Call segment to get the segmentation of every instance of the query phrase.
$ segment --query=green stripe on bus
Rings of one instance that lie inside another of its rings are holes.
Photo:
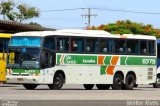
[[[58,54],[56,58],[57,58],[56,63],[57,64],[96,64],[98,65],[97,59],[98,61],[98,56],[101,56],[99,55],[82,55],[76,54],[78,55],[74,54],[73,55],[67,54]],[[133,56],[135,57],[131,56],[120,56],[119,61],[120,61],[120,65],[156,65],[157,62],[156,57],[139,57]],[[105,56],[104,60],[103,65],[111,65],[110,61],[113,56]]]
[[[113,56],[106,56],[104,60],[104,64],[109,65],[110,65],[110,61],[112,57]]]
[[[100,74],[102,75],[106,74],[106,70],[107,66],[101,66],[100,69]]]
[[[157,61],[156,63],[156,58],[150,58],[144,57],[146,58],[142,57],[128,57],[126,61],[126,65],[156,65]]]
[[[97,64],[97,56],[92,56],[82,55],[84,56],[80,55],[57,55],[57,64]]]
[[[19,73],[19,74],[23,73],[36,74],[40,74],[40,70],[38,69],[28,69],[30,70],[22,69],[12,69],[12,73]]]
[[[126,65],[125,62],[127,57],[121,57],[121,61],[120,64],[122,65]]]

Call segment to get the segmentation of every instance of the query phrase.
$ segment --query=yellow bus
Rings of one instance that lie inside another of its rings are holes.
[[[5,69],[6,65],[6,58],[7,54],[6,56],[7,53],[8,45],[11,35],[12,34],[0,33],[0,83],[5,82],[6,82],[6,73]]]

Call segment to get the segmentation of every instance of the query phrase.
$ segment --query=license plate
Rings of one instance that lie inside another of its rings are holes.
[[[18,78],[17,81],[23,81],[23,78]]]

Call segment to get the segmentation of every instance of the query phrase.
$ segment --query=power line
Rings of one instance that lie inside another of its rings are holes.
[[[74,8],[72,9],[59,9],[53,10],[49,10],[39,11],[42,12],[55,12],[58,11],[56,12],[65,11],[69,11],[80,10],[84,8]]]
[[[68,9],[61,9],[49,10],[44,10],[39,12],[55,12],[68,11],[80,10],[85,9],[89,9],[87,8],[72,8]],[[92,9],[94,9],[93,7]]]
[[[39,11],[42,12],[56,12],[71,11],[84,10],[84,9],[88,11],[88,13],[86,14],[82,14],[82,18],[83,17],[89,18],[88,19],[87,27],[90,27],[91,21],[91,17],[94,16],[95,16],[96,18],[97,14],[91,14],[91,10],[93,9],[96,10],[105,11],[120,12],[130,13],[141,14],[156,15],[160,15],[160,13],[158,12],[153,12],[139,11],[124,10],[117,9],[103,8],[72,8],[68,9],[61,9],[49,10]]]
[[[143,14],[148,14],[153,15],[151,14],[156,15],[160,15],[160,13],[158,12],[151,12],[141,11],[137,11],[125,10],[115,9],[105,8],[107,9],[103,8],[89,8],[92,9],[106,11],[120,12],[134,13]],[[76,10],[89,9],[87,8],[74,8],[70,9],[59,9],[53,10],[49,10],[39,11],[42,12],[55,12],[58,11],[56,12],[65,11],[72,11]]]
[[[149,12],[139,11],[135,11],[125,10],[111,9],[106,9],[100,8],[96,8],[94,9],[100,10],[109,11],[120,12],[124,12],[133,13],[146,14],[151,14],[160,15],[160,13],[156,12]]]
[[[78,10],[87,9],[88,11],[88,13],[86,14],[82,14],[82,17],[87,17],[88,19],[87,27],[90,27],[91,19],[92,16],[95,16],[96,18],[97,14],[91,14],[91,9],[95,9],[93,8],[74,8],[72,9],[61,9],[57,10],[59,9],[55,10],[50,10],[40,11],[43,12],[56,12],[67,11],[71,11]]]

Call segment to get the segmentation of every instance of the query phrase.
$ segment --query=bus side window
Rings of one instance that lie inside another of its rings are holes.
[[[155,47],[155,41],[148,41],[148,43],[149,55],[155,55],[156,52]]]
[[[127,39],[127,54],[131,54],[136,55],[134,54],[139,54],[139,41],[137,40]]]
[[[110,39],[100,39],[100,43],[99,41],[100,47],[100,52],[103,53],[107,53],[112,52],[112,40]]]
[[[85,48],[86,52],[98,52],[98,40],[96,39],[87,38],[86,41],[86,43]]]
[[[84,46],[84,39],[82,38],[71,38],[71,51],[82,52],[83,52]]]
[[[57,41],[57,50],[63,51],[64,47],[63,39],[61,38],[60,37]]]
[[[77,41],[73,40],[72,45],[72,50],[74,51],[78,51],[77,48],[78,50],[78,46]]]
[[[8,48],[9,39],[7,38],[0,38],[0,53],[4,53],[2,52],[6,53]]]
[[[147,50],[147,41],[145,41],[141,40],[140,43],[140,52],[142,55],[146,55],[148,51]]]
[[[69,49],[69,38],[65,37],[58,37],[57,40],[57,50],[62,51],[68,51]]]
[[[124,53],[126,52],[126,43],[124,39],[114,39],[114,51],[115,49],[114,53],[121,53],[119,54]]]
[[[47,37],[46,37],[44,41],[44,47],[52,50],[55,50],[55,41],[54,37],[49,37],[51,36]]]

